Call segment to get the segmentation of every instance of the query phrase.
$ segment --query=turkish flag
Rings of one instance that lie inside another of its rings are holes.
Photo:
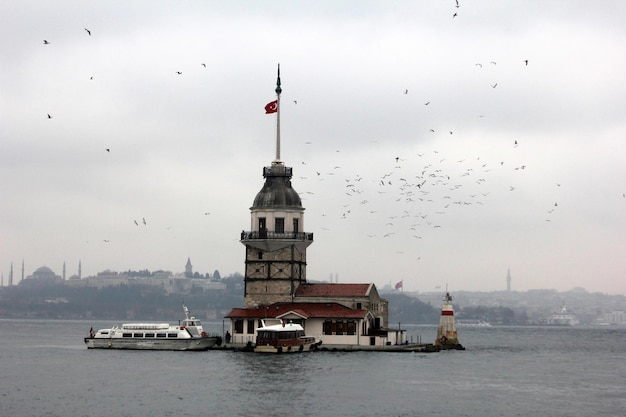
[[[276,100],[267,104],[265,107],[266,114],[269,114],[277,112],[278,108],[278,101]]]
[[[398,289],[403,288],[403,282],[402,280],[400,281],[399,282],[395,284],[395,289]]]

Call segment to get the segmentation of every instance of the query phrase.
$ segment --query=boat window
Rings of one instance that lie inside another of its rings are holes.
[[[167,337],[172,338],[177,338],[178,336],[178,334],[176,333],[168,333]]]
[[[103,335],[108,335],[109,332],[107,331],[101,331],[100,333]]]
[[[153,333],[146,333],[145,335],[146,339],[148,337],[153,337],[156,335]]]
[[[125,338],[129,338],[132,337],[132,333],[123,333],[123,337]]]
[[[143,338],[143,333],[134,333],[133,337],[138,338]]]
[[[166,334],[164,333],[157,333],[157,338],[165,338],[166,336]]]

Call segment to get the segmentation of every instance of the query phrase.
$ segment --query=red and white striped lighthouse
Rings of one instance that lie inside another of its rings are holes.
[[[454,317],[454,310],[452,304],[452,297],[447,291],[443,301],[442,310],[439,325],[437,331],[437,336],[435,341],[435,345],[445,349],[463,349],[458,340]]]

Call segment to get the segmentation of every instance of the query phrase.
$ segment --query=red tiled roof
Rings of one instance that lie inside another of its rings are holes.
[[[365,318],[368,312],[362,309],[352,309],[336,303],[280,303],[267,306],[244,308],[234,308],[224,317],[229,318],[247,318],[251,319],[258,318],[277,318],[291,312],[295,313],[306,318],[324,318],[361,319]]]
[[[319,284],[301,284],[296,291],[296,297],[363,297],[368,296],[372,284],[328,284],[323,283]]]

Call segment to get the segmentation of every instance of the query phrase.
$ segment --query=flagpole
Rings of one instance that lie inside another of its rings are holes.
[[[280,95],[282,91],[281,87],[280,74],[280,64],[278,64],[277,81],[277,85],[275,91],[277,95],[277,113],[276,146],[276,157],[275,162],[280,163],[280,105]]]

